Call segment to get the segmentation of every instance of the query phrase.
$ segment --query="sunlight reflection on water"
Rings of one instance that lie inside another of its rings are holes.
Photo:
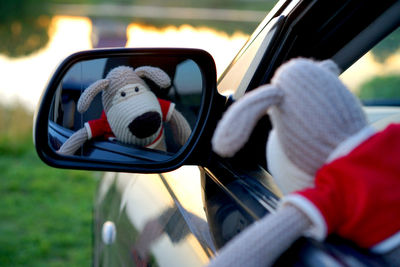
[[[50,39],[46,47],[29,56],[18,58],[9,58],[0,54],[0,73],[2,73],[2,83],[0,83],[0,101],[7,104],[13,103],[17,101],[27,106],[29,110],[34,110],[38,100],[47,81],[57,65],[66,57],[72,53],[82,50],[91,49],[93,45],[91,39],[93,24],[89,18],[80,17],[56,16],[52,18],[49,31]],[[231,35],[211,28],[201,27],[194,27],[189,25],[171,26],[160,28],[132,23],[127,28],[127,47],[181,47],[200,48],[209,52],[214,58],[217,69],[217,74],[220,75],[246,41],[249,35],[238,32]],[[398,53],[382,63],[377,63],[369,53],[355,64],[340,77],[353,92],[360,85],[371,77],[386,73],[400,73],[400,57]]]
[[[343,82],[352,92],[357,93],[357,91],[362,84],[373,77],[390,74],[400,74],[400,53],[393,54],[383,62],[376,61],[372,53],[368,52],[341,75],[340,77]]]
[[[217,73],[220,75],[247,40],[249,36],[245,34],[237,32],[232,35],[228,35],[227,33],[209,28],[203,27],[196,28],[189,25],[183,25],[179,27],[171,26],[160,29],[152,26],[145,26],[138,24],[130,24],[127,30],[128,41],[127,42],[127,47],[177,47],[200,48],[209,52],[213,57],[215,61],[217,69]]]
[[[81,50],[89,49],[92,47],[90,37],[92,26],[91,22],[88,18],[55,16],[52,20],[50,27],[50,39],[48,44],[44,48],[29,56],[15,59],[0,55],[0,73],[3,73],[2,78],[2,82],[0,85],[0,97],[4,103],[11,103],[18,101],[27,106],[30,111],[34,109],[45,85],[51,74],[62,59],[74,52]]]
[[[75,17],[57,16],[52,19],[50,29],[50,39],[46,47],[37,52],[32,55],[15,59],[0,55],[0,73],[7,74],[2,76],[2,82],[0,85],[0,98],[3,103],[12,103],[16,101],[21,102],[31,110],[35,108],[38,100],[47,81],[57,65],[67,56],[75,52],[92,48],[91,36],[92,30],[92,23],[90,19],[83,17]],[[186,25],[179,27],[168,27],[160,29],[155,27],[132,24],[127,29],[128,42],[127,40],[127,47],[184,47],[201,48],[207,51],[214,57],[219,74],[225,68],[248,38],[248,35],[237,33],[231,35],[208,28],[196,28]]]

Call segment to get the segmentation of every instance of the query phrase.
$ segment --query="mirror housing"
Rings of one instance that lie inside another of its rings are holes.
[[[47,164],[54,167],[93,170],[145,173],[156,173],[169,171],[186,164],[204,165],[211,152],[210,140],[217,121],[221,115],[225,101],[225,97],[219,95],[216,89],[216,68],[212,57],[207,52],[197,49],[163,48],[117,48],[115,49],[103,49],[84,51],[73,54],[62,62],[51,77],[46,88],[43,93],[34,117],[34,142],[39,157]],[[62,127],[50,119],[54,111],[56,95],[60,95],[60,88],[64,78],[69,75],[73,67],[80,63],[105,59],[133,58],[145,63],[147,59],[158,59],[168,65],[178,59],[185,59],[195,63],[199,70],[202,87],[202,96],[198,107],[197,120],[191,124],[191,135],[180,149],[172,153],[132,146],[127,148],[116,142],[108,142],[104,140],[90,141],[88,153],[84,155],[63,155],[56,151],[60,148],[54,146],[54,139],[58,139],[58,143],[63,142],[75,132],[73,130]]]

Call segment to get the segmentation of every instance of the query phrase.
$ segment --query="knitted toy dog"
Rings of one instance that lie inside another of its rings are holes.
[[[145,66],[134,69],[126,66],[120,66],[111,70],[105,78],[97,81],[90,85],[81,95],[77,105],[77,110],[81,113],[85,112],[88,108],[91,102],[98,93],[102,92],[103,112],[100,119],[90,121],[84,124],[85,126],[73,134],[60,148],[58,153],[66,155],[72,155],[89,139],[100,136],[105,137],[113,137],[122,142],[128,144],[134,144],[149,148],[165,150],[165,142],[164,137],[163,122],[169,122],[177,142],[182,145],[186,142],[191,133],[191,129],[185,118],[175,109],[175,105],[169,101],[158,99],[141,77],[146,77],[162,88],[168,88],[171,82],[169,77],[165,72],[160,69],[155,67]]]
[[[267,145],[266,152],[268,166],[277,184],[285,195],[276,213],[265,216],[236,237],[221,250],[220,254],[211,262],[210,266],[262,266],[271,265],[299,236],[306,235],[322,240],[329,234],[334,233],[362,247],[382,255],[390,264],[399,264],[400,252],[400,125],[393,124],[377,134],[374,129],[367,125],[366,117],[358,100],[338,79],[339,69],[331,60],[316,62],[306,59],[294,59],[280,67],[273,77],[271,84],[265,85],[249,93],[230,107],[217,127],[212,142],[214,151],[223,156],[232,156],[245,144],[258,120],[268,112],[273,126]]]

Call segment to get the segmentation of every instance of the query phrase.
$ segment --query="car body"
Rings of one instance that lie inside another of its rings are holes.
[[[225,159],[213,154],[210,149],[211,135],[217,121],[231,103],[256,87],[269,81],[277,67],[291,58],[302,56],[318,59],[332,58],[344,71],[386,36],[398,27],[400,22],[400,5],[398,1],[385,1],[378,4],[374,1],[308,1],[295,0],[279,2],[268,14],[230,65],[219,78],[217,86],[219,94],[227,96],[214,103],[213,112],[204,124],[209,130],[197,145],[206,147],[191,151],[195,165],[186,165],[172,171],[154,174],[107,172],[100,182],[95,201],[94,212],[94,266],[101,266],[154,266],[203,266],[232,238],[252,223],[275,209],[282,195],[274,183],[266,165],[265,146],[271,126],[267,116],[260,121],[245,147],[233,158]],[[332,236],[325,243],[302,237],[276,261],[278,265],[299,265],[313,266],[330,265],[334,266],[355,265],[378,266],[383,263],[379,256],[370,254],[339,238]],[[379,125],[398,120],[400,109],[396,107],[365,107],[372,123]]]

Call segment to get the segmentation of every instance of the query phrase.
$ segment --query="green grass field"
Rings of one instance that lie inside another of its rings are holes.
[[[32,143],[31,131],[32,127],[32,115],[20,107],[14,107],[10,108],[0,107],[0,233],[0,266],[86,266],[91,265],[92,241],[92,205],[98,177],[100,177],[100,173],[55,169],[44,164],[37,156]]]

